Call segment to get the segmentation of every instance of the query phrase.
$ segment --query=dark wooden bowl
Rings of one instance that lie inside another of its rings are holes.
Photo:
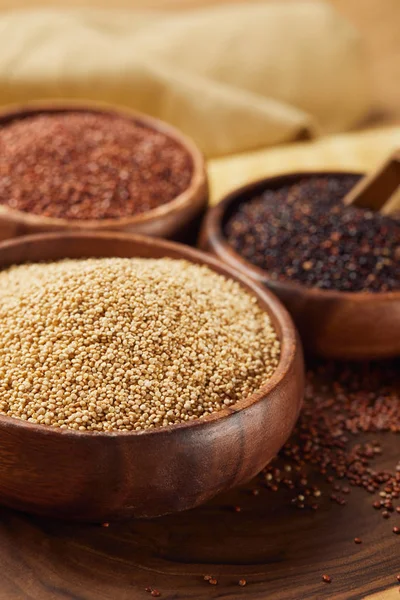
[[[288,437],[298,417],[304,390],[302,351],[291,318],[277,298],[251,280],[207,254],[185,246],[153,238],[111,233],[37,234],[0,243],[0,269],[16,263],[83,257],[161,257],[184,258],[195,263],[206,264],[215,271],[238,281],[257,298],[261,307],[268,311],[282,344],[281,361],[271,379],[256,393],[233,406],[196,421],[142,432],[89,433],[32,424],[0,415],[0,503],[32,513],[81,520],[98,521],[135,516],[148,517],[191,508],[221,492],[249,480],[273,458]]]
[[[267,272],[251,264],[232,249],[225,239],[224,226],[239,204],[246,201],[268,189],[274,189],[293,183],[303,177],[319,175],[343,175],[343,172],[305,172],[263,179],[242,187],[226,196],[219,204],[209,210],[205,219],[200,237],[200,246],[214,254],[226,263],[267,287],[281,299],[293,317],[301,336],[305,349],[310,352],[327,358],[350,359],[380,359],[400,355],[400,292],[376,293],[329,291],[306,287],[296,283],[275,281],[270,278]]]
[[[152,129],[163,133],[183,146],[191,157],[193,164],[193,175],[189,187],[176,198],[149,211],[132,216],[118,219],[78,220],[45,217],[13,209],[0,205],[0,240],[6,239],[22,235],[44,232],[83,231],[102,231],[106,230],[137,233],[151,236],[168,238],[189,243],[196,241],[198,231],[208,203],[208,183],[203,155],[193,141],[173,127],[157,119],[132,111],[117,110],[103,104],[61,103],[55,101],[48,104],[35,103],[25,106],[9,107],[0,112],[0,127],[5,127],[14,121],[41,114],[52,113],[81,112],[114,115],[138,122]]]

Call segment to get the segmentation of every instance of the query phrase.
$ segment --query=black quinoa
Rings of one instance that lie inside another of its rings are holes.
[[[341,200],[360,178],[354,175],[332,176],[307,177],[275,190],[267,190],[259,196],[241,203],[236,211],[229,219],[225,227],[225,233],[228,243],[243,257],[253,264],[267,271],[271,279],[282,281],[291,281],[308,286],[328,290],[381,292],[400,290],[400,217],[387,216],[374,211],[344,205]]]

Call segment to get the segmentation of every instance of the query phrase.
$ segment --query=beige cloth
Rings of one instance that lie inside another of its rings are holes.
[[[228,157],[209,160],[208,168],[211,196],[211,203],[215,204],[228,193],[241,186],[261,178],[270,177],[281,174],[311,171],[350,171],[363,173],[378,168],[394,150],[400,148],[400,126],[395,126],[330,136],[314,141],[282,145],[272,148],[249,152]]]
[[[364,57],[359,36],[329,5],[319,2],[279,2],[222,6],[179,13],[163,13],[83,10],[75,11],[40,10],[4,13],[0,17],[0,104],[23,103],[38,99],[61,98],[100,101],[137,109],[172,123],[194,138],[208,156],[217,156],[312,136],[317,133],[345,130],[364,117],[370,105]]]

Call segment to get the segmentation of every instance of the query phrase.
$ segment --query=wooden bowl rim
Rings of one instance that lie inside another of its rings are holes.
[[[199,194],[206,183],[206,173],[204,156],[193,140],[173,126],[159,119],[147,115],[139,111],[95,101],[91,102],[50,100],[45,102],[34,101],[26,104],[18,104],[6,106],[0,110],[0,128],[6,127],[10,122],[21,120],[29,115],[33,116],[44,113],[51,113],[78,112],[87,113],[106,114],[112,117],[118,117],[139,123],[150,129],[160,132],[172,139],[185,149],[191,158],[193,166],[192,176],[189,186],[173,199],[153,209],[135,215],[111,219],[92,219],[88,220],[59,218],[42,216],[0,205],[0,216],[8,216],[17,222],[33,226],[45,226],[73,230],[77,228],[85,230],[104,229],[115,227],[143,224],[179,212],[191,204],[193,198]]]
[[[260,306],[266,312],[277,322],[281,332],[281,353],[279,363],[271,378],[254,393],[231,406],[215,412],[200,419],[152,429],[137,431],[89,432],[55,428],[49,425],[36,424],[4,415],[0,415],[0,426],[17,429],[26,428],[42,435],[60,435],[74,437],[91,438],[100,436],[104,438],[119,438],[119,436],[151,436],[159,434],[171,434],[175,431],[192,428],[205,428],[215,421],[225,419],[265,399],[289,374],[299,348],[299,343],[293,322],[287,310],[276,296],[253,280],[210,254],[183,244],[137,234],[131,234],[112,232],[77,232],[73,232],[33,234],[0,242],[0,257],[3,248],[8,248],[22,245],[26,242],[33,242],[47,239],[55,241],[62,239],[102,239],[106,243],[113,240],[132,241],[149,247],[154,246],[161,250],[174,251],[179,254],[179,259],[184,259],[197,264],[204,264],[208,266],[214,271],[236,281],[257,299]]]
[[[361,303],[377,300],[390,302],[394,301],[400,301],[400,291],[377,292],[329,290],[306,286],[297,282],[275,280],[268,276],[268,272],[254,265],[242,257],[229,245],[223,232],[222,225],[226,212],[240,197],[265,184],[267,190],[269,184],[281,181],[300,179],[304,177],[338,175],[363,175],[359,172],[346,171],[322,170],[324,171],[299,171],[287,173],[271,177],[260,178],[233,190],[227,194],[215,205],[209,208],[205,217],[204,226],[207,241],[216,252],[218,257],[243,273],[247,271],[259,282],[265,284],[270,284],[274,288],[289,292],[297,292],[318,299],[331,300],[349,300]]]

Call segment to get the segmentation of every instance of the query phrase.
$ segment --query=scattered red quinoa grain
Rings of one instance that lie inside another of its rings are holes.
[[[216,578],[212,578],[208,580],[209,584],[213,585],[217,585],[218,584],[218,580]]]
[[[323,575],[322,576],[322,580],[326,583],[330,583],[332,582],[332,578],[329,575],[325,574]]]
[[[209,581],[213,578],[212,575],[204,575],[203,579],[208,582]]]
[[[396,526],[394,527],[393,528],[393,533],[397,535],[400,534],[400,527]]]
[[[110,525],[110,523],[106,522],[105,522],[100,525],[104,528],[108,528]]]
[[[354,539],[354,543],[357,544],[361,544],[362,542],[362,540],[360,538],[356,537]]]
[[[161,597],[161,593],[158,590],[154,589],[151,592],[151,596],[154,597]]]
[[[175,198],[189,186],[193,170],[191,158],[185,148],[163,133],[119,116],[72,111],[64,114],[42,114],[15,121],[0,129],[0,204],[29,213],[55,218],[80,219],[112,219],[134,215],[148,211]]]
[[[368,365],[327,362],[320,361],[313,364],[307,374],[305,401],[298,423],[292,436],[275,460],[266,467],[260,475],[261,482],[268,490],[289,488],[294,490],[292,504],[297,508],[315,510],[321,491],[313,480],[321,474],[332,488],[338,487],[336,479],[346,479],[349,484],[380,495],[380,499],[375,499],[370,507],[381,511],[384,518],[390,518],[390,511],[394,510],[393,499],[400,496],[400,472],[397,467],[391,471],[380,471],[373,468],[373,460],[382,454],[382,449],[378,440],[359,443],[357,439],[358,434],[387,432],[400,433],[399,390],[394,382],[398,379],[399,362],[372,363]],[[286,477],[281,477],[280,465],[291,465],[290,486]],[[346,504],[344,498],[336,493],[328,493],[332,501],[339,504]],[[341,490],[344,494],[348,487],[343,484]],[[302,486],[307,480],[307,487]]]
[[[240,579],[238,583],[239,585],[239,586],[243,587],[247,585],[247,583],[246,579]]]

